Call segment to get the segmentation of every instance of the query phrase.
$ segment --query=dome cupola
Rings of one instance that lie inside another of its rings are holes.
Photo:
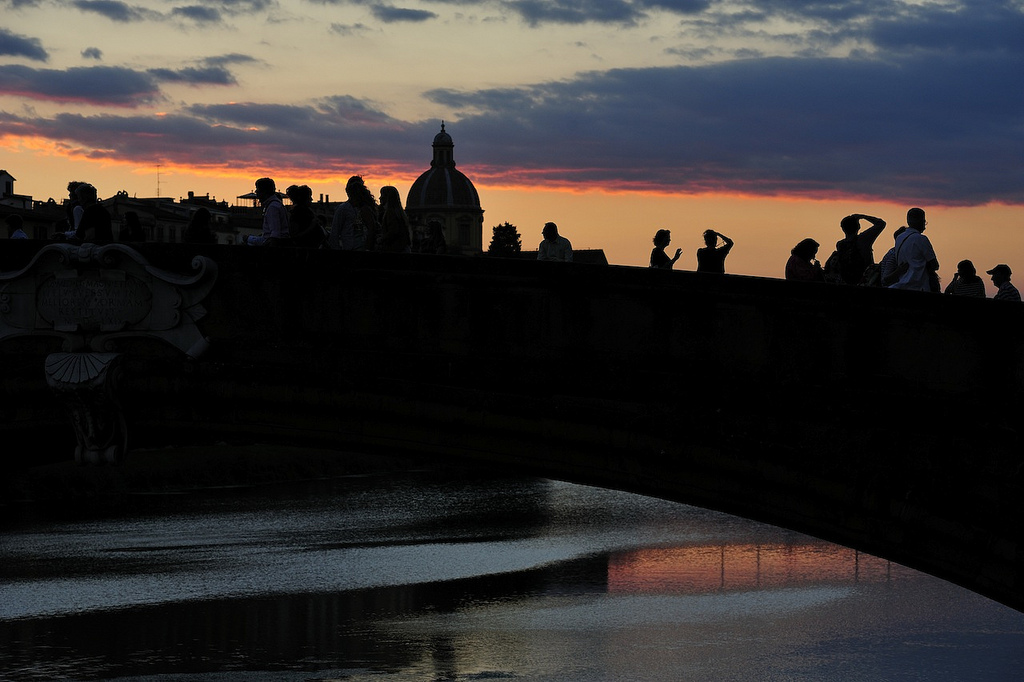
[[[414,223],[424,225],[431,220],[440,220],[445,226],[445,234],[447,242],[454,252],[465,253],[482,251],[482,232],[483,214],[478,193],[471,180],[456,168],[453,152],[455,145],[442,120],[440,131],[433,138],[433,157],[428,170],[421,174],[411,186],[406,201],[406,212]]]

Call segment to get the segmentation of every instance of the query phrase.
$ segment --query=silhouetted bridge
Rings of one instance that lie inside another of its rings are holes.
[[[0,424],[7,467],[31,457],[34,450],[10,447],[27,439],[72,454],[75,438],[57,397],[77,415],[81,459],[116,458],[117,443],[98,442],[122,414],[132,447],[214,441],[275,442],[381,454],[411,454],[631,491],[713,508],[791,528],[916,567],[1024,610],[1020,416],[1024,383],[1024,306],[925,294],[632,268],[459,257],[351,253],[263,248],[140,245],[141,261],[130,265],[125,251],[46,251],[27,269],[41,244],[6,242],[0,252],[0,361],[3,367]],[[105,389],[65,370],[93,356],[117,369]]]

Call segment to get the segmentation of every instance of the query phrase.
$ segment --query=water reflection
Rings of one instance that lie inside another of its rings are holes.
[[[835,586],[874,582],[887,583],[897,579],[910,579],[918,576],[916,572],[891,562],[846,548],[825,543],[804,541],[781,544],[734,544],[704,545],[668,548],[646,548],[609,556],[608,589],[613,593],[694,594],[805,586]]]
[[[419,474],[248,490],[218,491],[168,500],[148,500],[118,514],[107,511],[87,519],[25,517],[7,527],[0,549],[0,671],[10,680],[75,679],[169,675],[176,679],[364,679],[472,679],[589,680],[767,679],[766,670],[781,679],[898,679],[860,657],[856,668],[876,677],[849,675],[850,638],[902,636],[936,627],[943,609],[957,609],[956,638],[982,622],[989,635],[971,645],[993,678],[1024,661],[1024,616],[900,566],[790,532],[687,506],[581,486],[528,479],[451,479]]]

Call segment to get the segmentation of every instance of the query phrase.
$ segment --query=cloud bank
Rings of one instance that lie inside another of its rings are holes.
[[[910,203],[973,205],[991,202],[1024,203],[1024,128],[1019,121],[1024,105],[1024,8],[1013,2],[980,2],[969,8],[872,0],[839,3],[828,0],[775,1],[726,5],[715,0],[517,0],[513,2],[486,1],[479,6],[503,6],[529,23],[629,23],[659,9],[679,17],[680,36],[693,40],[692,58],[712,54],[719,62],[582,72],[568,78],[502,87],[435,88],[413,94],[445,111],[460,165],[477,183],[657,191],[675,193],[740,193],[766,196],[867,197]],[[41,116],[0,110],[0,135],[46,138],[92,158],[149,162],[154,159],[201,168],[279,167],[283,172],[346,173],[359,164],[414,176],[426,166],[439,121],[395,119],[380,105],[343,91],[306,103],[181,104],[159,117],[141,109],[166,98],[165,85],[236,87],[232,65],[256,62],[245,54],[229,54],[182,67],[37,69],[21,65],[0,66],[0,97],[138,109],[132,113],[79,111]],[[719,46],[716,41],[748,35],[771,18],[803,24],[799,38],[777,31],[772,40],[800,44],[792,55],[765,57],[753,48]],[[425,22],[441,17],[436,12],[365,3],[377,22]],[[180,7],[195,22],[218,21],[224,13],[266,8],[259,1]],[[25,58],[46,53],[37,41],[0,31],[0,47]],[[136,8],[109,0],[77,0],[76,6],[128,21]],[[364,24],[327,23],[323,30],[348,37],[375,29]],[[665,47],[671,55],[687,52],[686,41]]]

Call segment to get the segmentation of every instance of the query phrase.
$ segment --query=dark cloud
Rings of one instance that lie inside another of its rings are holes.
[[[49,56],[47,52],[43,47],[39,39],[15,34],[3,28],[0,28],[0,56],[9,56],[22,57],[38,61],[47,61]]]
[[[191,84],[192,85],[233,85],[237,84],[235,77],[225,68],[217,66],[210,66],[201,68],[189,67],[178,69],[151,69],[147,72],[159,81]]]
[[[171,10],[171,15],[175,17],[184,18],[199,23],[219,23],[221,20],[221,14],[219,10],[214,7],[195,5],[178,7]]]
[[[267,11],[277,5],[276,0],[217,0],[209,4],[216,5],[223,11],[230,14],[243,14]]]
[[[82,57],[87,59],[102,60],[102,51],[98,48],[92,47],[84,49],[81,53]]]
[[[424,95],[445,111],[460,151],[459,165],[478,182],[548,186],[586,185],[679,193],[740,192],[766,196],[863,197],[907,203],[945,204],[1024,203],[1024,172],[1021,168],[1024,48],[1019,40],[1021,13],[994,2],[971,14],[935,7],[906,9],[859,23],[858,37],[876,42],[854,58],[797,57],[753,58],[699,66],[627,69],[580,74],[567,80],[496,89],[438,89]],[[374,103],[343,95],[303,105],[260,104],[196,105],[169,116],[61,116],[46,120],[0,113],[0,130],[44,136],[103,158],[163,158],[197,167],[264,165],[271,159],[282,168],[350,172],[355,164],[416,172],[429,162],[429,143],[438,123],[395,120]],[[208,58],[192,69],[129,75],[144,81],[123,100],[132,103],[156,96],[157,76],[204,83],[227,82],[229,64],[256,61],[238,54]],[[46,99],[74,99],[66,90],[55,96],[57,72],[0,66],[0,92]],[[803,3],[819,14],[835,5]],[[976,37],[973,41],[953,36],[954,29]],[[899,37],[916,30],[915,38]]]
[[[971,54],[975,53],[1002,52],[1019,55],[1024,54],[1024,10],[1008,4],[980,2],[952,9],[925,7],[916,8],[911,12],[875,22],[867,32],[868,38],[879,48],[898,55],[913,51]]]
[[[369,27],[363,23],[347,24],[331,23],[329,31],[332,33],[343,36],[347,36],[368,31]]]
[[[385,23],[404,22],[421,22],[436,18],[438,15],[430,11],[400,8],[389,6],[379,5],[371,6],[371,11],[374,16]]]
[[[199,66],[192,67],[151,69],[147,71],[157,80],[164,82],[182,83],[199,86],[204,85],[237,85],[237,79],[226,66],[236,64],[255,63],[259,61],[248,55],[236,53],[222,55],[205,58],[199,61]]]
[[[438,90],[427,94],[432,100],[462,113],[459,132],[474,139],[475,154],[485,162],[523,169],[522,179],[543,178],[552,186],[579,182],[684,192],[739,191],[757,194],[861,195],[938,203],[983,203],[989,201],[1024,201],[1024,177],[1018,159],[1024,140],[1018,113],[1024,105],[1024,92],[1017,86],[1024,60],[918,60],[892,64],[881,61],[812,59],[762,59],[695,68],[621,70],[589,74],[570,81],[521,88],[473,92]]]
[[[223,55],[208,57],[201,62],[209,66],[221,66],[231,64],[240,64],[257,63],[259,60],[249,55],[237,53],[233,53]]]
[[[93,158],[140,159],[163,158],[166,162],[187,164],[196,168],[266,166],[271,160],[278,168],[309,169],[348,173],[365,166],[422,169],[430,163],[429,142],[437,131],[435,122],[427,125],[401,122],[352,97],[339,96],[306,106],[247,104],[196,106],[181,114],[162,116],[131,116],[62,114],[50,119],[36,119],[0,112],[0,127],[11,134],[57,139],[73,150]]]
[[[35,7],[40,4],[39,0],[0,0],[0,7],[8,6],[12,9],[18,9],[30,7]]]
[[[712,0],[640,0],[639,4],[644,7],[661,9],[680,14],[698,14],[710,8],[712,4]]]
[[[130,5],[116,0],[74,0],[71,5],[82,11],[95,13],[117,22],[126,23],[137,22],[162,16],[145,8]]]
[[[516,14],[529,25],[534,26],[547,23],[568,24],[581,24],[593,22],[601,23],[632,24],[644,16],[642,8],[635,3],[625,0],[509,0],[502,3],[504,7]]]
[[[801,21],[810,19],[824,21],[839,25],[867,17],[876,18],[890,16],[901,11],[907,4],[901,0],[758,0],[749,4],[748,16],[777,17]],[[851,29],[847,25],[842,28]]]
[[[124,68],[99,66],[75,68],[64,70],[38,69],[15,65],[0,66],[0,94],[58,102],[70,102],[133,107],[156,100],[159,96],[159,91],[154,80],[150,75]]]

